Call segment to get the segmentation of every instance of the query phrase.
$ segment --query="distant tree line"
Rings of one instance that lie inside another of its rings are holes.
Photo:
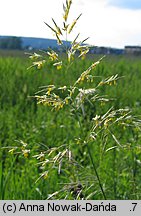
[[[18,50],[22,49],[22,41],[20,37],[15,37],[11,36],[13,37],[0,37],[0,49],[18,49]]]

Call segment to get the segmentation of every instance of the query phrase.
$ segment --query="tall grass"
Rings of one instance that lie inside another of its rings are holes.
[[[52,79],[60,84],[68,82],[68,75],[61,71],[53,73],[52,68],[49,73],[47,70],[39,71],[32,69],[32,71],[25,70],[29,64],[28,60],[22,58],[10,57],[5,58],[0,58],[0,85],[1,93],[0,102],[1,106],[0,113],[0,129],[1,133],[0,140],[0,146],[5,147],[21,145],[18,140],[23,140],[28,143],[29,148],[33,149],[29,158],[25,158],[21,155],[11,155],[5,148],[1,148],[0,156],[1,158],[0,181],[0,194],[1,199],[45,199],[55,191],[62,190],[66,183],[67,169],[62,169],[62,175],[59,175],[57,166],[47,180],[41,179],[35,183],[42,171],[36,161],[36,158],[32,157],[36,152],[45,151],[50,148],[70,142],[76,156],[76,160],[82,164],[87,166],[86,170],[80,167],[81,175],[78,172],[75,167],[71,171],[72,173],[70,178],[76,181],[81,178],[80,184],[85,185],[84,192],[86,198],[95,199],[102,199],[100,191],[95,178],[91,172],[91,167],[85,146],[83,146],[81,140],[76,139],[80,137],[82,140],[85,135],[86,130],[91,125],[87,125],[87,118],[85,119],[86,129],[82,129],[83,119],[78,123],[77,118],[71,118],[66,108],[58,113],[52,113],[47,107],[41,106],[37,106],[33,98],[28,96],[34,95],[35,90],[40,86],[49,84]],[[108,199],[140,199],[140,166],[141,160],[140,133],[134,129],[131,129],[125,133],[119,128],[117,128],[118,139],[126,148],[119,150],[119,148],[107,151],[99,140],[95,145],[90,144],[91,150],[98,172],[101,181],[104,187]],[[124,76],[119,82],[117,86],[112,86],[109,88],[101,88],[101,93],[115,99],[111,104],[117,109],[122,106],[132,108],[135,114],[140,114],[141,99],[140,84],[140,76],[141,72],[140,61],[138,57],[129,60],[129,57],[119,56],[115,57],[108,55],[98,67],[95,73],[103,77],[111,75],[118,72],[120,76]],[[82,62],[80,60],[72,66],[73,80],[77,78],[82,68],[86,67],[92,63],[92,59],[88,58]],[[109,105],[100,104],[100,106],[89,109],[94,112],[108,109]],[[73,184],[70,189],[73,196],[80,189],[77,185]],[[113,146],[114,141],[108,138],[108,147]],[[95,60],[100,57],[94,56]],[[92,183],[86,185],[87,181]],[[58,72],[60,78],[58,81]],[[79,148],[75,147],[79,144]],[[103,139],[106,134],[103,134]]]
[[[114,190],[114,194],[118,197],[118,188],[116,180],[117,176],[115,175],[117,167],[121,162],[117,163],[118,156],[126,150],[126,157],[132,155],[132,162],[131,166],[133,170],[132,175],[128,177],[133,181],[134,185],[133,194],[135,194],[136,188],[136,163],[140,161],[137,160],[136,153],[137,143],[139,135],[141,123],[140,119],[132,114],[129,106],[121,107],[120,104],[113,106],[113,101],[117,99],[113,93],[111,98],[102,93],[106,93],[107,86],[115,86],[120,78],[118,74],[119,73],[104,77],[99,74],[97,76],[95,71],[103,59],[104,56],[96,61],[94,61],[87,67],[78,72],[77,78],[73,81],[72,65],[73,65],[76,59],[84,60],[86,55],[89,51],[89,46],[84,44],[88,38],[84,39],[83,41],[79,41],[79,34],[77,34],[70,47],[66,47],[66,54],[67,62],[60,58],[60,56],[53,50],[48,51],[40,55],[36,53],[30,54],[29,58],[33,60],[32,64],[28,69],[35,67],[39,69],[47,67],[56,71],[59,70],[63,71],[63,74],[71,75],[70,80],[68,75],[66,83],[61,82],[59,86],[57,81],[53,80],[53,82],[40,88],[42,89],[35,94],[38,104],[46,105],[50,108],[61,116],[62,110],[66,111],[67,115],[64,115],[64,119],[70,116],[70,119],[75,127],[70,129],[69,121],[62,126],[68,129],[66,130],[73,132],[72,136],[67,139],[62,139],[57,142],[55,147],[50,146],[36,154],[33,157],[37,158],[39,166],[42,171],[40,176],[37,180],[50,178],[53,172],[58,170],[58,174],[66,180],[65,185],[61,190],[54,192],[48,199],[52,198],[77,199],[86,199],[94,197],[97,199],[97,194],[98,194],[107,200],[107,195],[106,194],[108,183],[106,182],[107,176],[103,179],[104,174],[107,170],[111,175],[114,173],[112,181]],[[68,23],[68,18],[72,2],[71,0],[67,0],[63,7],[64,12],[63,19],[63,27],[58,26],[53,18],[53,27],[45,22],[48,28],[55,34],[57,41],[60,46],[63,46],[63,42],[61,38],[65,35],[67,40],[74,27],[82,14],[79,15],[72,23]],[[26,157],[28,157],[31,150],[28,145],[21,141],[21,152]],[[105,163],[106,155],[108,155],[108,161],[111,155],[114,155],[113,163],[108,168],[104,167]],[[82,131],[76,135],[75,134],[78,130]],[[108,102],[108,106],[104,105]],[[57,119],[57,123],[61,123]],[[14,147],[11,151],[15,151]],[[135,144],[135,137],[137,138]],[[85,175],[87,172],[87,179]]]

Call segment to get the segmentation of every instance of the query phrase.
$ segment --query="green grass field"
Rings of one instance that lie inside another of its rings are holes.
[[[37,105],[36,101],[32,96],[38,91],[40,86],[42,86],[56,83],[62,86],[73,83],[84,70],[93,62],[98,60],[99,56],[88,56],[84,61],[76,61],[73,65],[68,74],[63,69],[59,71],[53,71],[52,67],[44,68],[40,70],[33,69],[27,70],[31,63],[24,53],[1,52],[0,53],[0,199],[47,199],[50,194],[63,189],[65,184],[79,182],[84,188],[83,194],[85,199],[103,199],[97,180],[91,169],[91,163],[87,155],[88,154],[84,146],[80,144],[79,148],[75,145],[79,145],[76,140],[83,137],[86,133],[89,127],[87,118],[108,109],[112,106],[116,109],[129,107],[133,111],[133,115],[140,119],[141,109],[141,90],[140,86],[141,74],[141,64],[140,57],[132,56],[106,56],[101,63],[95,70],[95,76],[106,77],[117,73],[121,78],[115,86],[100,87],[100,94],[105,95],[114,100],[106,105],[94,105],[96,107],[86,106],[90,114],[82,123],[84,126],[83,130],[76,119],[69,115],[69,111],[65,108],[57,112],[45,106]],[[92,156],[94,159],[107,199],[141,199],[141,137],[141,133],[130,128],[125,132],[117,127],[115,133],[124,148],[113,148],[110,152],[103,149],[103,144],[99,139],[97,143],[90,143]],[[75,160],[82,165],[77,170],[75,166],[71,167],[64,161],[60,175],[58,173],[58,167],[54,167],[47,179],[42,178],[36,182],[42,171],[39,166],[38,161],[32,156],[49,148],[62,145],[68,143],[73,147]],[[21,154],[11,154],[7,147],[20,146],[20,140],[28,144],[29,147],[32,151],[27,159]],[[73,199],[74,191],[70,195],[67,190],[54,197],[60,199],[65,197],[68,199]],[[107,149],[115,145],[114,140],[109,138]]]

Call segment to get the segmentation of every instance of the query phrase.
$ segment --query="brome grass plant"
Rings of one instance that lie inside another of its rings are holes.
[[[56,137],[55,129],[51,129],[55,132],[52,135],[54,139],[47,137],[47,141],[36,146],[31,145],[21,140],[18,143],[16,147],[10,148],[9,152],[13,154],[20,154],[25,158],[34,160],[35,165],[39,172],[39,177],[35,180],[35,184],[41,181],[50,182],[54,177],[55,181],[55,186],[51,189],[53,193],[47,193],[46,197],[40,196],[46,199],[109,199],[113,197],[116,199],[128,199],[129,195],[121,194],[125,187],[130,187],[132,181],[132,193],[136,194],[138,187],[136,177],[137,173],[136,164],[138,159],[137,156],[138,141],[140,132],[140,120],[132,115],[131,111],[128,107],[122,108],[114,105],[115,95],[109,98],[104,92],[109,88],[113,88],[118,85],[118,81],[121,77],[116,74],[106,77],[96,72],[100,70],[100,66],[104,60],[105,56],[100,57],[97,61],[92,62],[87,68],[85,64],[82,71],[72,69],[74,64],[85,61],[86,55],[89,51],[89,46],[86,44],[87,38],[79,42],[79,34],[77,34],[73,41],[69,45],[63,44],[64,40],[68,40],[70,35],[81,16],[81,14],[70,23],[68,21],[70,10],[72,4],[72,0],[67,0],[63,6],[63,23],[61,27],[52,18],[52,26],[45,22],[45,24],[51,32],[52,31],[56,38],[59,46],[65,51],[65,57],[51,49],[37,53],[30,53],[29,57],[33,64],[28,69],[35,68],[52,73],[51,83],[48,85],[41,86],[39,90],[35,93],[34,99],[36,99],[37,104],[45,106],[48,111],[53,113],[49,122],[54,122],[53,127],[58,127],[59,132]],[[122,157],[127,159],[131,157],[130,164],[122,163]],[[124,184],[126,178],[130,179],[128,186]],[[54,79],[54,73],[57,74],[58,80]],[[48,123],[48,130],[53,126]],[[118,185],[121,178],[123,184]],[[65,73],[66,80],[62,79]],[[122,169],[127,171],[122,173]],[[39,187],[38,192],[40,193]]]

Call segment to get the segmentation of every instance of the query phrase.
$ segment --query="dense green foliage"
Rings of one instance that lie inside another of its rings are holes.
[[[92,107],[86,104],[89,114],[81,123],[86,127],[82,129],[77,120],[70,116],[66,107],[58,112],[54,111],[47,107],[36,104],[35,98],[30,97],[42,86],[56,83],[61,86],[63,86],[75,81],[78,77],[92,62],[96,61],[100,57],[93,55],[82,61],[75,61],[68,74],[62,69],[54,72],[52,67],[45,68],[40,71],[33,68],[29,70],[26,69],[30,64],[26,57],[0,57],[0,125],[0,145],[1,149],[0,154],[0,199],[45,199],[54,192],[62,189],[65,183],[74,182],[81,179],[80,185],[85,185],[84,191],[86,199],[103,199],[96,179],[91,170],[91,164],[87,155],[87,151],[78,138],[85,136],[86,130],[90,127],[88,119],[95,115],[107,110],[112,106],[116,109],[123,108],[131,108],[135,116],[139,119],[141,104],[141,92],[140,88],[141,72],[140,57],[122,56],[107,56],[95,70],[95,75],[104,78],[118,73],[121,78],[116,85],[108,86],[102,86],[100,90],[101,95],[106,95],[113,100],[109,103],[105,104],[101,103]],[[141,162],[141,145],[140,132],[130,128],[125,132],[117,127],[114,131],[123,148],[116,147],[108,151],[106,150],[116,145],[113,139],[108,139],[108,146],[104,147],[100,140],[95,143],[90,143],[92,155],[94,159],[107,199],[141,199],[141,174],[140,170]],[[34,155],[47,148],[59,146],[69,142],[74,148],[74,157],[77,162],[85,165],[85,168],[81,167],[81,176],[77,176],[75,167],[71,168],[65,163],[60,174],[58,174],[58,166],[47,179],[41,179],[36,182],[41,172],[37,161]],[[21,154],[12,154],[8,152],[11,146],[20,146],[22,141],[28,144],[28,148],[32,149],[28,158]],[[67,179],[67,172],[71,173],[70,179]],[[75,145],[81,145],[77,149]]]

